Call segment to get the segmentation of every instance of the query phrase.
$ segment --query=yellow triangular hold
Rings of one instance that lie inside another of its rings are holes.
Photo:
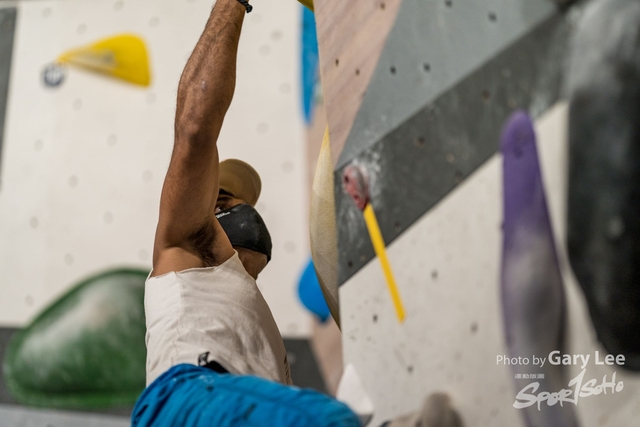
[[[298,0],[299,2],[313,12],[314,10],[314,5],[313,0]]]
[[[97,41],[90,45],[70,50],[58,57],[58,62],[77,66],[124,80],[139,85],[146,86],[150,85],[150,73],[148,56],[145,43],[140,37],[130,34],[120,34]]]

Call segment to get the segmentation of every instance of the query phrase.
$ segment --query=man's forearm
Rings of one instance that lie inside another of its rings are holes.
[[[237,50],[245,9],[237,0],[217,0],[204,30],[183,72],[178,89],[176,120],[176,142],[183,136],[195,142],[214,143],[220,130],[224,116],[231,102],[235,87]]]

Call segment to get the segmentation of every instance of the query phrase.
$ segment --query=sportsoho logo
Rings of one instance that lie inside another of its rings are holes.
[[[548,406],[561,405],[565,403],[578,404],[579,399],[602,394],[613,394],[621,392],[624,387],[623,381],[616,381],[616,375],[615,371],[609,381],[606,374],[599,383],[597,379],[585,380],[587,367],[592,360],[594,365],[622,366],[626,363],[624,355],[615,356],[610,354],[602,357],[598,351],[593,354],[563,354],[559,351],[552,351],[546,358],[533,355],[531,359],[526,357],[517,357],[511,358],[501,355],[497,356],[497,365],[533,366],[541,368],[547,363],[553,365],[579,365],[581,369],[580,373],[568,382],[567,388],[556,391],[545,391],[537,393],[540,386],[540,382],[532,382],[519,391],[513,404],[514,409],[522,409],[537,404],[538,410],[542,409],[541,404],[545,402]],[[516,374],[516,379],[523,378],[544,378],[544,374]]]

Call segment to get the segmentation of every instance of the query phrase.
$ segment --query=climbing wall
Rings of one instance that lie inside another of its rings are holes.
[[[11,63],[0,170],[0,274],[3,278],[0,302],[0,325],[21,326],[75,282],[93,273],[120,266],[151,268],[151,255],[161,187],[171,153],[176,92],[180,74],[201,32],[213,3],[209,0],[189,0],[159,3],[151,0],[82,1],[76,0],[3,3],[3,7],[15,6],[15,28],[6,27],[14,37],[13,52],[0,68],[0,96],[6,65]],[[259,4],[246,18],[239,51],[236,93],[219,140],[220,158],[237,157],[252,163],[263,178],[263,193],[257,206],[274,236],[273,260],[260,277],[259,284],[285,337],[306,337],[310,330],[309,318],[296,299],[296,283],[308,256],[306,159],[304,126],[299,100],[298,68],[299,6],[295,1],[272,6]],[[149,51],[152,80],[149,88],[140,87],[70,67],[60,87],[45,87],[42,72],[62,52],[124,31],[141,36]],[[2,35],[0,53],[6,54],[10,39]]]
[[[583,2],[563,10],[549,0],[487,1],[426,0],[376,1],[363,8],[348,2],[315,1],[325,102],[335,165],[335,204],[338,239],[338,276],[345,365],[353,364],[376,408],[372,425],[417,409],[431,392],[448,392],[467,426],[524,426],[520,413],[512,406],[515,399],[514,375],[538,374],[532,365],[513,368],[497,362],[506,352],[500,298],[502,195],[501,155],[497,154],[501,127],[510,113],[521,108],[535,118],[543,174],[568,296],[568,354],[604,354],[595,339],[582,296],[568,266],[564,249],[566,184],[567,116],[564,77],[573,28],[582,11]],[[593,365],[587,367],[585,380],[615,377],[625,385],[622,393],[586,397],[576,406],[582,427],[628,425],[639,416],[640,380],[617,367]],[[362,213],[341,185],[346,168],[355,166],[368,175],[370,202],[387,246],[386,251],[406,315],[400,323]],[[580,374],[580,366],[568,366],[568,380]],[[371,38],[374,46],[358,47]]]

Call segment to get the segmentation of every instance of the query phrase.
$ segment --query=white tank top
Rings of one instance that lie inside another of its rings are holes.
[[[209,352],[208,361],[216,361],[231,373],[254,375],[286,384],[291,384],[290,372],[283,341],[271,312],[254,280],[245,270],[236,252],[232,257],[220,266],[190,269],[147,278],[145,285],[145,298],[147,361],[146,365],[147,385],[174,365],[185,363],[197,365],[200,355]]]

